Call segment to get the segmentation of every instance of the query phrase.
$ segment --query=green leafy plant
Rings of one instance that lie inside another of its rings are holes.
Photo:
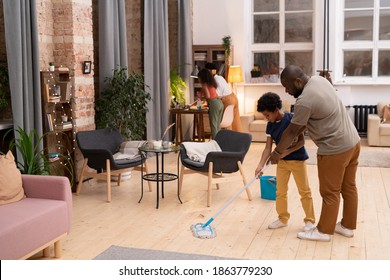
[[[7,68],[5,63],[0,63],[0,110],[8,107],[8,103],[9,87],[9,81]]]
[[[225,51],[226,57],[227,60],[230,56],[231,52],[231,36],[224,36],[222,39],[222,44]]]
[[[127,140],[140,140],[144,139],[146,127],[146,114],[148,111],[147,104],[150,99],[151,101],[151,95],[145,89],[149,87],[144,82],[144,75],[141,73],[135,73],[127,74],[127,68],[124,67],[114,70],[112,77],[108,77],[104,80],[107,82],[107,89],[102,93],[101,97],[96,100],[96,124],[98,128],[112,127],[118,129],[122,135]]]
[[[185,82],[181,77],[179,74],[177,69],[174,68],[170,70],[170,85],[171,103],[171,107],[173,107],[177,104],[180,104],[185,105],[186,102],[184,89],[188,88]]]
[[[40,145],[47,134],[39,136],[36,130],[34,129],[27,133],[22,128],[18,127],[15,131],[17,134],[11,141],[9,145],[9,150],[17,150],[22,158],[17,160],[17,166],[22,174],[45,175],[51,175],[49,174],[60,175],[59,170],[55,168],[55,165],[51,165],[47,155],[46,155],[45,151],[40,149]],[[74,173],[72,159],[69,154],[58,154],[58,159],[61,164],[70,175],[71,179]],[[4,137],[12,131],[10,129]],[[70,180],[73,186],[73,179]]]

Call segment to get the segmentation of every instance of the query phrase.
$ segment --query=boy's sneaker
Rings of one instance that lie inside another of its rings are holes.
[[[298,238],[306,240],[317,241],[323,241],[328,242],[331,240],[331,236],[328,234],[323,233],[319,232],[317,228],[315,226],[314,228],[308,231],[300,232],[297,235]]]
[[[315,228],[315,226],[312,222],[308,221],[309,222],[306,222],[304,227],[303,230],[304,231],[308,231],[314,228]]]
[[[341,222],[336,223],[335,232],[346,237],[350,237],[349,238],[354,236],[354,234],[353,230],[347,228],[341,225]]]
[[[269,229],[277,229],[283,227],[285,227],[289,224],[281,222],[279,219],[275,221],[268,226]]]

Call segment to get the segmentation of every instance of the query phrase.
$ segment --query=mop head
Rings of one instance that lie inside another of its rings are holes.
[[[210,239],[215,237],[216,236],[216,232],[214,228],[210,225],[207,226],[203,228],[203,224],[202,223],[198,223],[196,224],[191,226],[191,229],[193,233],[194,237],[200,238],[203,239]]]

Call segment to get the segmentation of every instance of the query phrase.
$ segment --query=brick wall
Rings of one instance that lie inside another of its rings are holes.
[[[41,69],[46,69],[49,62],[53,61],[56,66],[64,66],[69,67],[73,75],[72,84],[72,93],[74,98],[73,111],[73,116],[76,126],[76,131],[81,130],[94,129],[94,59],[94,51],[92,9],[92,0],[37,0],[37,7],[39,36],[40,58]],[[92,70],[91,74],[83,74],[83,61],[92,61]]]
[[[94,108],[95,96],[98,92],[98,0],[37,0],[38,32],[39,36],[40,60],[41,69],[47,69],[50,62],[54,62],[56,66],[67,66],[72,72],[72,93],[75,101],[72,107],[76,128],[75,132],[81,130],[95,129],[94,117],[95,113]],[[143,0],[126,0],[126,8],[127,26],[129,71],[143,72],[143,27],[144,13]],[[177,0],[169,0],[169,48],[171,66],[177,66]],[[6,58],[4,29],[3,24],[3,16],[0,12],[0,62]],[[83,61],[92,61],[92,74],[82,74]],[[81,155],[77,152],[76,157],[77,166],[80,166]],[[0,0],[0,7],[2,12],[2,0]]]
[[[94,107],[95,97],[94,74],[94,52],[92,0],[38,0],[37,4],[38,26],[41,69],[47,69],[48,63],[52,61],[57,66],[65,66],[69,68],[72,74],[72,92],[73,96],[72,113],[75,126],[74,134],[80,130],[88,130],[96,128],[94,118],[95,114]],[[91,74],[83,74],[83,61],[92,61],[92,69]],[[76,149],[76,170],[79,170],[82,160],[82,154]]]

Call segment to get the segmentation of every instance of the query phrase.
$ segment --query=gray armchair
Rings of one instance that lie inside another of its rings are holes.
[[[111,175],[118,175],[118,187],[121,182],[121,174],[132,170],[139,167],[143,164],[145,164],[145,172],[148,173],[148,167],[145,158],[139,155],[129,158],[121,158],[115,159],[114,156],[119,150],[120,145],[123,143],[123,138],[117,129],[111,128],[105,128],[88,131],[79,131],[76,135],[77,144],[84,157],[84,160],[77,187],[76,194],[79,195],[82,187],[84,176],[94,177],[106,179],[107,183],[107,201],[111,202]],[[87,167],[90,167],[98,172],[87,172]],[[151,192],[151,187],[149,182],[149,189]]]
[[[193,173],[197,173],[208,176],[208,191],[207,206],[211,206],[212,185],[215,184],[219,190],[219,184],[223,182],[230,182],[236,179],[242,179],[244,186],[247,182],[242,168],[242,164],[251,144],[252,136],[247,133],[243,133],[230,130],[220,130],[217,134],[215,140],[223,151],[217,152],[209,152],[206,157],[205,162],[197,162],[190,159],[187,155],[185,147],[182,143],[180,149],[181,169],[179,181],[179,191],[181,194],[184,174]],[[252,195],[248,187],[246,190],[249,201],[252,200]]]

